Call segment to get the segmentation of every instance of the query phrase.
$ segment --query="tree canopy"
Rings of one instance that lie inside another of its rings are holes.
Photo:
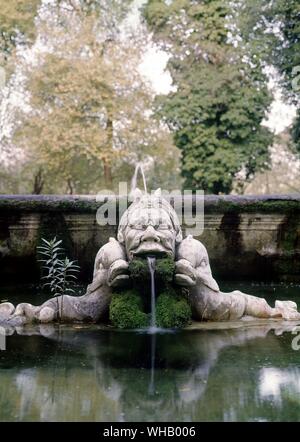
[[[0,0],[0,66],[5,66],[7,86],[0,91],[0,160],[5,159],[0,175],[0,192],[65,192],[88,193],[103,188],[115,189],[119,181],[129,181],[137,162],[143,162],[147,170],[149,185],[176,188],[204,189],[208,193],[243,192],[254,177],[271,167],[273,135],[265,123],[273,97],[268,85],[270,67],[275,67],[286,101],[297,106],[298,114],[288,137],[281,138],[295,150],[281,149],[294,155],[300,152],[300,55],[299,46],[300,6],[297,0],[141,0],[12,0],[8,2]],[[148,47],[162,50],[169,60],[166,67],[173,84],[159,96],[142,71],[141,64]]]
[[[240,30],[235,28],[229,2],[216,0],[194,2],[186,0],[175,0],[168,3],[162,0],[149,0],[144,10],[144,15],[158,42],[171,56],[168,64],[176,89],[166,97],[160,97],[157,103],[159,113],[175,133],[175,144],[181,149],[183,158],[182,171],[186,186],[202,188],[211,193],[231,192],[237,172],[242,171],[246,180],[253,177],[254,173],[267,166],[268,156],[268,148],[272,139],[270,132],[261,125],[271,100],[261,66],[254,53],[245,48],[241,39]]]
[[[168,130],[153,114],[153,91],[138,69],[147,40],[141,33],[129,36],[134,43],[131,47],[120,25],[130,2],[114,2],[115,6],[107,2],[97,3],[97,8],[86,8],[86,2],[66,10],[57,4],[56,9],[46,10],[37,18],[39,35],[46,47],[24,65],[25,86],[29,94],[30,110],[20,109],[12,143],[24,151],[23,172],[27,179],[30,170],[32,175],[31,185],[33,193],[65,191],[72,193],[96,191],[102,188],[113,189],[119,180],[127,180],[132,175],[136,162],[146,161],[151,165],[150,178],[154,178],[155,163],[160,161],[162,172],[160,176],[164,185],[178,177],[179,155]]]

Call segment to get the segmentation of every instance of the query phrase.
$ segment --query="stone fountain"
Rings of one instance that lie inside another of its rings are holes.
[[[106,245],[101,247],[95,258],[94,270],[92,283],[88,286],[85,294],[79,297],[66,295],[50,299],[38,307],[27,303],[22,303],[16,306],[8,302],[0,304],[0,323],[14,325],[20,325],[32,322],[50,323],[58,320],[64,322],[100,322],[105,319],[115,290],[119,290],[131,283],[129,268],[131,262],[137,258],[154,257],[158,258],[165,256],[173,261],[175,270],[174,274],[173,285],[182,292],[191,308],[193,317],[196,321],[225,321],[239,319],[246,316],[257,318],[276,318],[291,321],[300,319],[300,314],[295,303],[290,301],[276,301],[273,309],[265,299],[246,294],[236,290],[229,293],[223,293],[212,275],[207,251],[204,245],[190,235],[183,239],[180,223],[175,211],[171,206],[161,195],[160,189],[151,195],[135,189],[133,202],[121,218],[118,230],[117,239],[111,237]]]

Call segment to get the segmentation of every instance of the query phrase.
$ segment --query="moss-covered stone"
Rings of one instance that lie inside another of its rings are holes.
[[[300,212],[300,195],[263,195],[259,196],[239,195],[205,195],[204,201],[205,217],[205,227],[203,235],[198,237],[208,249],[214,274],[217,278],[224,279],[232,278],[257,280],[264,279],[300,282],[299,262],[300,238],[299,234]],[[39,276],[38,266],[35,255],[35,248],[41,236],[48,238],[56,236],[63,239],[69,256],[78,260],[81,267],[80,277],[82,281],[90,281],[92,276],[93,262],[98,249],[112,236],[116,237],[117,225],[98,226],[95,215],[102,203],[97,201],[95,196],[33,195],[0,195],[0,270],[1,281],[10,284],[14,281],[14,275],[18,275],[18,282],[35,282]],[[141,271],[141,282],[134,287],[144,286],[145,297],[149,294],[150,278],[146,261],[144,260]],[[157,261],[156,291],[164,290],[163,283],[160,288],[159,263]],[[192,206],[192,210],[195,215],[197,197],[194,196]],[[121,207],[126,207],[124,198]],[[121,201],[117,197],[117,204]]]
[[[277,213],[289,213],[293,212],[300,213],[300,197],[297,195],[260,195],[256,196],[252,195],[243,196],[229,195],[205,195],[204,204],[206,213],[224,213],[233,212],[244,213],[248,212]],[[91,213],[95,213],[101,204],[97,201],[96,196],[52,195],[0,195],[0,211],[44,212],[55,211],[60,212]],[[193,209],[195,209],[195,201],[193,201]],[[118,204],[121,198],[117,198]]]
[[[118,328],[125,329],[131,329],[147,327],[149,324],[149,318],[147,314],[143,311],[144,307],[142,296],[133,290],[128,290],[122,293],[114,293],[111,302],[109,312],[109,317],[113,325]]]
[[[187,299],[182,295],[175,292],[175,290],[170,289],[168,291],[161,293],[157,299],[156,308],[156,319],[158,327],[169,328],[183,328],[191,322],[191,315],[192,317],[191,307],[189,304]]]
[[[175,263],[173,259],[169,257],[165,258],[159,259],[156,260],[156,269],[155,267],[156,279],[160,282],[167,284],[172,283],[173,281],[175,270]]]
[[[110,319],[115,327],[120,328],[141,328],[149,325],[150,319],[150,275],[147,260],[142,258],[136,258],[130,262],[129,268],[130,276],[133,283],[133,288],[122,293],[117,293],[113,295],[112,301],[110,307]],[[181,328],[186,326],[191,320],[191,309],[186,298],[182,295],[180,290],[176,291],[172,286],[175,268],[175,264],[172,258],[161,258],[156,260],[155,279],[155,283],[157,296],[156,307],[157,325],[164,328]]]
[[[141,284],[143,285],[145,282],[150,280],[149,268],[148,267],[147,259],[137,257],[132,260],[129,264],[129,274],[131,279],[135,286],[139,286]]]
[[[169,257],[164,258],[157,258],[155,266],[155,282],[157,291],[161,291],[168,287],[173,281],[175,269],[175,263],[173,259]],[[147,259],[143,258],[137,257],[130,262],[129,267],[129,274],[134,287],[139,290],[145,291],[145,285],[148,287],[150,283],[150,274]]]

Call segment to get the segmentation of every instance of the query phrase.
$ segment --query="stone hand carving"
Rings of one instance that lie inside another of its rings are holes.
[[[189,236],[182,241],[177,250],[176,274],[175,279],[176,283],[189,289],[190,300],[193,310],[194,317],[199,320],[210,320],[214,321],[238,319],[244,316],[250,316],[258,318],[281,318],[287,320],[300,320],[300,315],[297,311],[297,306],[294,302],[288,301],[276,301],[275,308],[270,307],[265,299],[246,294],[236,290],[229,293],[225,293],[221,292],[217,283],[212,276],[207,250],[202,243],[191,236]]]
[[[108,243],[101,247],[95,258],[93,278],[92,284],[88,287],[87,292],[92,292],[96,290],[100,287],[106,284],[110,287],[119,287],[125,284],[129,280],[128,269],[128,264],[124,247],[114,238],[110,238]]]
[[[17,325],[32,321],[47,323],[59,319],[66,321],[91,321],[96,322],[102,319],[108,310],[112,295],[112,289],[129,284],[128,264],[135,256],[168,256],[175,260],[176,266],[175,283],[180,286],[185,287],[188,291],[195,319],[216,321],[238,319],[244,316],[250,316],[258,318],[281,318],[287,320],[300,320],[296,304],[290,301],[276,301],[274,309],[268,305],[265,299],[245,294],[239,291],[235,291],[228,293],[221,292],[217,283],[212,276],[207,250],[202,243],[190,236],[183,240],[181,228],[176,212],[162,196],[159,189],[152,195],[144,194],[136,188],[133,202],[123,215],[120,221],[117,239],[112,238],[101,248],[96,256],[92,283],[88,287],[85,295],[78,297],[66,295],[51,299],[38,307],[25,303],[20,304],[15,308],[11,303],[4,303],[0,305],[0,322],[5,322]]]

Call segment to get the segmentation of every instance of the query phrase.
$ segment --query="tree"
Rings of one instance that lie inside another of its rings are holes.
[[[39,6],[42,0],[0,0],[0,51],[2,54],[2,59],[7,60],[12,53],[17,44],[33,42],[35,36],[35,31],[34,20]]]
[[[150,114],[154,96],[149,86],[142,77],[138,69],[142,54],[144,40],[140,41],[141,36],[131,37],[131,47],[123,35],[118,35],[118,27],[114,25],[107,27],[114,19],[101,10],[86,12],[83,8],[66,10],[59,8],[51,12],[51,21],[41,21],[39,31],[46,43],[46,50],[41,53],[27,69],[27,85],[30,96],[31,111],[27,113],[21,112],[19,116],[19,126],[15,133],[13,142],[26,152],[27,164],[34,172],[34,188],[40,191],[66,191],[70,193],[96,191],[102,186],[110,189],[114,187],[113,177],[122,176],[122,172],[131,164],[131,173],[135,162],[140,161],[149,156],[154,159],[164,154],[164,149],[169,148],[168,154],[161,162],[168,168],[166,164],[168,158],[173,154],[171,172],[176,170],[176,161],[179,157],[167,129]],[[72,33],[66,33],[66,29],[72,28]]]
[[[271,2],[268,0],[240,0],[238,7],[242,10],[240,25],[243,30],[244,38],[257,48],[261,60],[267,65],[272,65],[277,69],[279,81],[287,100],[297,106],[298,110],[298,114],[291,129],[292,137],[300,153],[300,41],[299,37],[300,33],[300,5],[298,0],[275,0]]]
[[[274,62],[282,77],[282,84],[290,101],[297,105],[298,111],[292,130],[293,139],[299,152],[300,152],[300,37],[300,5],[298,0],[276,0],[273,5],[274,15],[273,21],[278,23],[280,28],[280,37],[278,37],[274,46],[273,55]]]
[[[271,100],[266,84],[266,78],[262,71],[262,67],[254,51],[245,46],[232,9],[229,2],[217,0],[204,0],[196,2],[189,0],[174,0],[168,3],[162,0],[149,0],[144,10],[144,15],[159,44],[170,54],[168,66],[171,73],[176,90],[158,100],[158,111],[173,132],[176,146],[182,150],[182,173],[187,187],[197,187],[213,193],[231,192],[236,174],[242,170],[246,180],[252,179],[255,172],[267,167],[269,158],[268,149],[272,139],[270,132],[261,125]]]

